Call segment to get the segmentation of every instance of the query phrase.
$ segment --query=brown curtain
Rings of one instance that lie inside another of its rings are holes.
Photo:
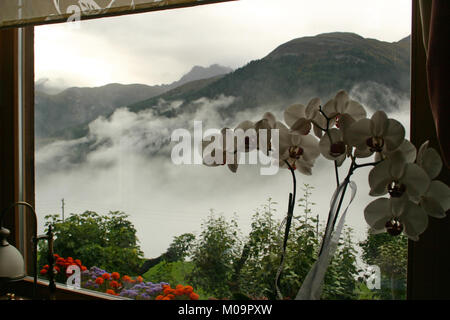
[[[427,54],[427,74],[429,98],[442,155],[446,166],[450,169],[450,128],[449,124],[450,118],[450,83],[449,79],[450,73],[450,0],[420,0],[422,27],[424,38],[424,44]]]
[[[0,28],[45,24],[57,22],[61,22],[79,20],[141,12],[160,10],[205,4],[212,3],[230,1],[235,0],[0,0]]]

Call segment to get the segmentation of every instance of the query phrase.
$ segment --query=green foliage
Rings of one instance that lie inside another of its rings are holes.
[[[179,284],[186,285],[190,285],[186,278],[192,271],[193,267],[193,263],[186,261],[180,261],[172,262],[162,261],[147,272],[142,276],[146,281],[150,281],[154,283],[166,282],[170,284],[174,287]]]
[[[212,210],[211,213],[201,227],[202,231],[195,244],[192,259],[194,266],[192,271],[188,279],[195,288],[199,287],[210,294],[218,298],[229,297],[231,294],[229,286],[231,279],[233,268],[233,264],[240,251],[239,231],[237,223],[234,218],[228,221],[221,215],[216,216]]]
[[[284,224],[275,218],[276,210],[276,202],[269,199],[267,203],[255,211],[252,220],[250,233],[242,241],[238,236],[238,230],[235,218],[228,222],[221,216],[217,217],[211,214],[202,226],[202,232],[193,249],[193,269],[191,274],[188,278],[192,285],[217,298],[231,298],[236,299],[261,298],[277,299],[275,287],[275,280],[281,257],[281,245],[284,234]],[[317,257],[322,235],[319,231],[319,218],[311,213],[313,204],[309,199],[313,188],[305,184],[303,190],[304,196],[298,202],[298,206],[303,209],[302,215],[294,216],[288,241],[284,269],[280,280],[279,287],[284,297],[294,299],[302,283]],[[351,240],[352,230],[346,228],[326,276],[322,299],[349,299],[357,297],[356,266],[356,251]]]
[[[276,203],[269,199],[267,204],[263,205],[261,209],[256,210],[252,218],[251,230],[247,241],[249,249],[248,258],[241,272],[240,283],[241,290],[251,296],[256,297],[261,297],[265,296],[271,298],[275,298],[274,291],[274,282],[276,274],[276,268],[279,264],[279,255],[281,251],[281,243],[282,239],[280,231],[280,223],[273,218],[276,211],[273,207]]]
[[[267,297],[271,299],[277,299],[274,280],[280,263],[281,244],[284,233],[281,222],[274,219],[275,208],[273,209],[274,202],[269,199],[268,203],[262,207],[262,211],[258,210],[253,217],[252,229],[249,235],[250,254],[242,273],[241,282],[242,290],[252,297]],[[303,189],[304,195],[298,202],[298,206],[304,209],[302,214],[293,219],[287,246],[285,263],[279,285],[279,289],[285,298],[294,299],[303,281],[317,258],[322,235],[318,229],[318,218],[313,216],[311,208],[314,204],[309,199],[313,188],[305,183]],[[356,262],[356,252],[351,241],[352,230],[347,228],[342,237],[335,255],[326,274],[322,299],[349,299],[357,297],[354,292],[356,284],[355,278],[357,273]]]
[[[362,256],[365,263],[369,265],[379,265],[381,272],[381,290],[377,290],[377,296],[381,299],[406,299],[406,293],[407,249],[407,238],[402,235],[394,237],[386,233],[382,233],[377,235],[369,234],[366,240],[360,243],[363,252]]]
[[[192,285],[203,299],[208,297],[239,299],[262,298],[277,299],[275,280],[281,257],[281,248],[285,227],[284,222],[275,218],[277,203],[270,199],[253,213],[250,232],[246,237],[242,237],[235,217],[228,220],[212,211],[202,225],[200,234],[197,238],[189,232],[175,237],[165,253],[155,259],[147,260],[148,265],[144,277],[148,281]],[[136,231],[124,212],[111,212],[105,217],[89,210],[80,215],[73,214],[63,222],[55,215],[46,217],[46,226],[53,225],[55,236],[54,249],[60,256],[78,258],[87,266],[97,266],[103,269],[117,271],[122,274],[136,275],[143,261],[136,237]],[[361,244],[363,261],[369,265],[379,265],[382,275],[382,290],[369,290],[365,283],[355,280],[358,272],[356,265],[356,246],[352,241],[353,229],[345,227],[336,251],[325,276],[322,299],[405,299],[406,277],[407,241],[405,237],[392,237],[387,234],[370,235]],[[298,200],[298,210],[294,214],[287,246],[284,267],[279,283],[281,294],[288,299],[294,299],[301,285],[317,258],[323,234],[317,215],[312,214],[314,203],[310,201],[313,187],[306,184],[302,187],[303,197]],[[41,266],[45,264],[47,248],[41,244],[39,255]]]
[[[352,241],[353,230],[351,228],[347,228],[341,236],[340,242],[337,250],[325,277],[325,284],[322,299],[353,299],[357,298],[355,291],[357,287],[356,276],[358,271],[356,265],[356,254],[355,245]]]
[[[71,214],[68,218],[63,221],[56,215],[49,215],[45,217],[45,223],[46,229],[51,224],[55,235],[54,248],[54,252],[63,257],[72,257],[75,259],[80,259],[86,267],[96,266],[103,269],[116,271],[123,274],[135,275],[142,261],[142,253],[140,249],[136,235],[136,230],[131,222],[127,220],[128,216],[124,213],[119,211],[111,212],[107,215],[100,215],[91,211],[87,211],[81,214]],[[47,264],[45,257],[49,249],[44,245],[40,245],[40,258],[39,263],[41,266]]]
[[[379,295],[373,290],[369,289],[365,283],[361,282],[360,281],[357,285],[357,286],[355,289],[355,293],[357,296],[359,300],[377,300],[379,299]]]
[[[184,261],[186,257],[190,256],[194,243],[195,239],[195,235],[191,233],[186,233],[179,236],[175,237],[165,254],[165,259],[168,261]]]

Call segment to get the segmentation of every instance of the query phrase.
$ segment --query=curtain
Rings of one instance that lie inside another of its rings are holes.
[[[56,22],[75,21],[85,19],[149,11],[159,10],[227,1],[235,1],[233,0],[0,0],[0,28],[43,24]]]
[[[424,45],[427,56],[427,66],[426,64],[429,97],[437,134],[440,145],[442,156],[447,167],[450,168],[450,128],[449,124],[450,116],[450,87],[449,83],[450,69],[450,0],[421,0],[420,5]]]

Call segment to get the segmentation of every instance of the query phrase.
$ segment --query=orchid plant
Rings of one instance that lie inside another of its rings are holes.
[[[296,299],[319,299],[325,271],[333,254],[340,234],[347,209],[341,213],[344,197],[349,187],[352,191],[352,200],[356,191],[356,184],[349,179],[361,167],[372,167],[368,177],[370,195],[378,198],[365,207],[364,216],[371,233],[387,232],[394,237],[402,233],[412,240],[417,241],[428,225],[428,216],[444,218],[450,206],[450,187],[436,179],[442,168],[442,161],[437,151],[426,142],[417,151],[414,145],[405,138],[405,129],[399,121],[389,118],[384,111],[377,111],[368,119],[366,109],[357,101],[352,100],[345,91],[339,91],[334,98],[322,105],[320,98],[313,98],[307,105],[297,104],[289,106],[284,112],[284,123],[277,121],[272,113],[266,112],[258,122],[244,121],[233,130],[256,131],[256,138],[245,138],[243,149],[236,145],[230,148],[225,141],[231,139],[224,128],[221,133],[223,138],[223,148],[215,148],[212,153],[224,153],[223,161],[218,163],[210,160],[205,161],[211,151],[210,141],[203,141],[203,151],[204,163],[210,166],[227,165],[232,172],[237,172],[239,152],[262,151],[258,149],[260,137],[259,132],[263,129],[269,132],[268,145],[274,163],[291,171],[293,180],[293,191],[289,196],[288,211],[285,221],[284,241],[281,247],[281,261],[275,282],[276,288],[283,267],[285,250],[295,203],[296,179],[295,170],[305,175],[311,175],[316,159],[321,155],[334,163],[334,170],[337,188],[332,198],[330,210],[318,259],[305,280]],[[342,164],[347,161],[350,165],[345,177],[341,182],[339,174]]]

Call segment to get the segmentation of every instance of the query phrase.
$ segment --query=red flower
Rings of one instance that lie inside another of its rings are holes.
[[[110,274],[108,273],[103,273],[102,275],[103,279],[108,280],[110,279]]]
[[[113,272],[111,275],[114,280],[119,280],[120,278],[120,274],[117,272]]]
[[[190,294],[194,291],[193,290],[192,286],[188,286],[190,285],[184,287],[184,291],[186,294]]]
[[[114,280],[110,282],[110,287],[114,288],[118,288],[120,286],[118,282]]]
[[[139,283],[142,283],[144,279],[140,276],[139,276],[136,278]]]
[[[170,294],[166,296],[171,300],[172,300],[176,297],[172,294]]]
[[[157,300],[163,300],[164,296],[163,295],[159,295],[154,299]]]
[[[174,292],[176,296],[180,296],[185,294],[183,289],[181,288],[175,289],[175,292]]]
[[[47,264],[43,266],[43,269],[48,269],[49,267],[49,265]]]
[[[85,266],[81,266],[81,271],[86,271],[87,269],[87,267]]]
[[[114,291],[115,290],[110,289],[106,290],[106,292],[107,294],[116,295]]]
[[[55,270],[59,273],[60,272],[60,268],[57,266],[55,266],[54,269]]]
[[[193,292],[190,294],[190,299],[193,300],[198,300],[199,299],[199,295]]]
[[[163,291],[164,294],[167,295],[175,292],[175,290],[169,287],[166,287]]]
[[[48,274],[47,273],[48,270],[46,269],[42,269],[40,272],[41,276],[42,275]]]
[[[78,266],[81,266],[82,265],[81,260],[77,259],[74,261]]]
[[[122,279],[123,281],[127,282],[131,282],[131,278],[127,275],[124,275]]]
[[[104,279],[100,277],[98,277],[95,281],[98,285],[102,285],[104,281]]]

